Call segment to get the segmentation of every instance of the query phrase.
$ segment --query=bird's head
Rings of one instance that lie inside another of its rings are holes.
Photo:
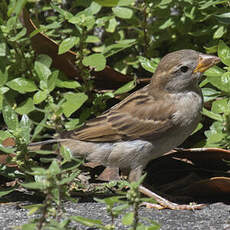
[[[209,68],[217,63],[221,60],[217,57],[212,55],[203,54],[199,52],[193,50],[185,49],[186,50],[181,50],[170,53],[163,57],[159,64],[153,77],[151,83],[153,86],[171,92],[178,92],[192,89],[198,87],[198,83],[202,74]]]

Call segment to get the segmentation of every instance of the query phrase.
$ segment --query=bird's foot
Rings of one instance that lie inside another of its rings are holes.
[[[171,202],[164,198],[153,192],[141,185],[139,187],[139,191],[144,194],[155,199],[157,202],[157,204],[152,203],[144,202],[141,204],[149,208],[164,209],[166,208],[174,210],[194,210],[201,209],[206,205],[204,204],[196,204],[182,205]]]
[[[197,210],[201,209],[206,205],[204,204],[196,204],[182,205],[178,204],[168,201],[167,202],[163,201],[164,202],[157,200],[158,203],[157,204],[155,203],[156,204],[152,203],[144,202],[140,205],[146,206],[148,208],[154,208],[159,210],[164,209],[181,210]]]

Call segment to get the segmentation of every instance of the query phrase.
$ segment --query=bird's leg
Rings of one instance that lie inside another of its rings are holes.
[[[152,208],[162,209],[167,208],[174,210],[195,210],[203,208],[206,205],[202,204],[198,204],[184,205],[177,204],[170,201],[164,198],[153,192],[141,185],[139,187],[139,191],[149,197],[154,198],[157,202],[159,204],[154,204],[146,202],[141,203],[147,207]]]
[[[194,204],[188,205],[181,205],[171,202],[164,198],[153,192],[141,185],[139,187],[139,191],[143,194],[151,198],[154,198],[157,202],[158,204],[149,203],[147,202],[143,202],[142,205],[144,205],[147,207],[151,208],[162,209],[167,208],[175,210],[193,210],[200,209],[205,206],[203,205],[205,204],[197,204],[199,205]],[[137,167],[139,168],[132,169],[129,174],[129,180],[132,181],[137,181],[141,176],[143,168],[141,167]]]

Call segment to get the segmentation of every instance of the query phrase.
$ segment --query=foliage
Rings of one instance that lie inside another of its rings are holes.
[[[207,138],[206,146],[230,148],[230,102],[229,98],[230,94],[230,47],[226,45],[221,39],[218,46],[218,55],[221,59],[222,63],[226,65],[222,68],[214,67],[206,71],[205,75],[207,76],[205,84],[205,88],[203,90],[205,97],[205,102],[215,99],[212,104],[211,111],[204,109],[202,113],[214,120],[209,130],[205,131],[205,134]]]
[[[128,92],[135,88],[139,78],[150,77],[154,72],[161,57],[167,53],[174,50],[189,48],[208,53],[217,53],[223,63],[221,67],[213,67],[204,74],[208,77],[201,83],[206,105],[212,102],[211,107],[205,106],[204,111],[203,128],[198,132],[208,137],[201,141],[200,145],[208,147],[212,146],[230,148],[230,104],[229,100],[230,90],[230,33],[228,29],[230,22],[229,1],[163,0],[94,0],[52,1],[51,5],[45,1],[19,0],[3,1],[0,4],[0,99],[1,123],[0,138],[1,142],[7,138],[11,137],[15,139],[16,145],[10,148],[0,145],[1,154],[6,156],[6,162],[15,166],[0,165],[0,173],[7,178],[19,180],[25,188],[41,191],[45,198],[43,204],[29,207],[30,211],[40,211],[41,217],[38,221],[24,226],[23,229],[36,229],[37,225],[41,229],[46,225],[50,228],[63,229],[68,228],[70,221],[77,221],[90,226],[98,226],[108,230],[99,220],[86,220],[81,217],[73,217],[60,220],[62,214],[62,200],[70,197],[68,193],[68,187],[79,172],[77,168],[79,161],[73,160],[68,150],[61,149],[58,160],[54,156],[50,157],[50,151],[30,152],[27,147],[30,142],[39,140],[60,134],[64,130],[71,130],[79,127],[88,119],[96,116],[112,105],[115,97]],[[71,49],[77,53],[76,60],[76,65],[83,80],[81,82],[71,79],[58,69],[52,66],[54,61],[48,56],[43,54],[37,55],[32,48],[30,39],[38,33],[42,32],[59,43],[58,54],[64,54]],[[95,87],[94,73],[103,70],[107,64],[121,73],[133,76],[134,80],[114,91],[105,91]],[[138,222],[138,206],[141,200],[137,191],[136,184],[131,184],[128,202],[134,208],[134,212],[128,213],[123,217],[123,224],[138,229],[154,229],[154,227],[145,227]],[[38,25],[38,30],[27,36],[25,27],[20,23],[20,12],[25,5],[30,10],[33,21]],[[105,203],[112,219],[111,230],[113,226],[113,219],[127,207],[127,202],[118,206],[114,206],[116,202],[123,202],[120,196],[99,201]],[[1,197],[15,190],[16,187],[0,191]],[[55,206],[59,211],[54,211]],[[38,163],[37,157],[41,158]]]
[[[118,216],[123,214],[122,219],[122,224],[125,226],[130,226],[132,230],[157,230],[161,226],[155,222],[147,218],[141,218],[141,220],[149,223],[151,225],[146,225],[140,221],[138,214],[139,207],[141,203],[147,201],[151,202],[153,200],[149,199],[141,198],[140,193],[138,190],[139,185],[141,184],[145,176],[143,176],[138,182],[126,183],[126,185],[129,189],[127,193],[123,193],[119,196],[115,196],[107,198],[101,199],[95,199],[97,202],[105,204],[107,208],[107,212],[111,218],[111,224],[105,225],[100,220],[89,219],[79,216],[72,217],[72,219],[84,225],[89,227],[93,227],[106,230],[110,230],[115,229],[115,220]],[[133,209],[130,211],[130,207]]]

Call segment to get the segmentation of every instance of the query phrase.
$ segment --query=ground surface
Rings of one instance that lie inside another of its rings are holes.
[[[221,203],[216,203],[209,205],[202,210],[192,211],[182,210],[184,211],[162,210],[157,210],[149,209],[142,207],[140,211],[140,215],[151,219],[158,222],[161,226],[161,230],[230,230],[230,205],[225,204]],[[4,203],[0,204],[0,230],[9,230],[28,221],[27,211],[20,206],[24,203],[22,202],[18,203]],[[102,204],[88,202],[80,203],[72,203],[68,202],[64,204],[68,215],[78,215],[90,218],[103,220],[104,223],[110,223],[110,219],[106,212],[106,207]],[[92,228],[86,227],[81,225],[77,225],[74,229],[87,230],[92,230]],[[116,229],[125,229],[121,224],[120,219],[116,223]]]

